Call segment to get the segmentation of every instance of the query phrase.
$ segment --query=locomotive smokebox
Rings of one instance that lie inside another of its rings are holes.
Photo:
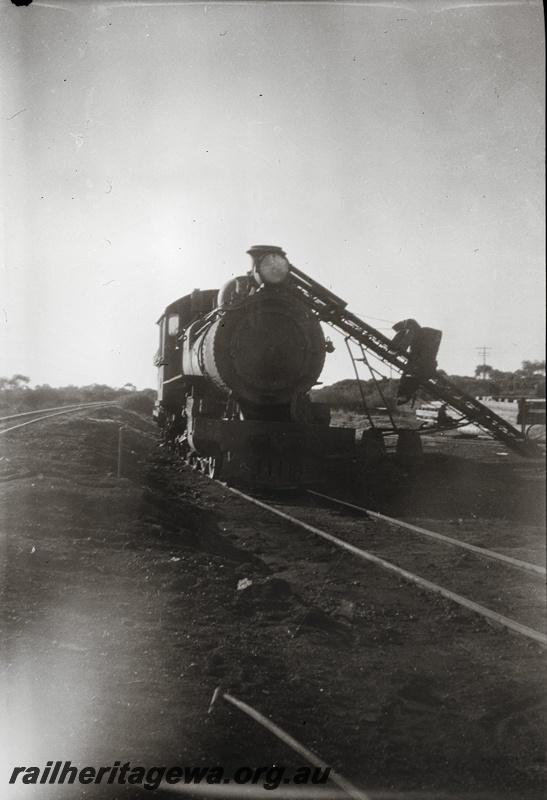
[[[259,406],[289,403],[296,394],[307,392],[317,380],[323,368],[325,357],[325,339],[318,319],[291,292],[263,290],[228,309],[215,321],[204,335],[200,346],[202,367],[218,388],[240,400]]]

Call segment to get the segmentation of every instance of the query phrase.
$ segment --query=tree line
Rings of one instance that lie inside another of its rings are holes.
[[[476,367],[474,378],[460,378],[459,381],[471,381],[476,391],[483,391],[492,396],[496,395],[509,396],[521,396],[541,398],[545,398],[545,379],[546,361],[530,361],[526,360],[521,363],[521,368],[513,372],[506,372],[498,370],[487,364],[481,364]]]
[[[524,397],[545,398],[545,361],[523,361],[521,368],[513,372],[502,372],[486,365],[478,365],[473,376],[447,375],[450,380],[463,390],[474,397],[511,398]],[[347,379],[328,386],[312,390],[312,399],[319,402],[324,402],[342,410],[360,412],[365,406],[370,409],[385,408],[396,409],[398,377],[393,379],[386,378],[365,380]],[[428,396],[420,389],[417,394],[417,400],[425,400]]]
[[[102,384],[95,384],[79,387],[73,385],[55,388],[46,384],[30,387],[30,377],[17,373],[10,378],[0,377],[0,412],[3,416],[46,408],[83,403],[117,401],[125,408],[151,417],[156,394],[153,389],[136,390],[135,386],[129,382],[119,389]],[[473,376],[449,375],[449,379],[472,396],[545,398],[545,361],[523,361],[520,369],[513,372],[503,372],[485,364],[478,365]],[[348,379],[311,391],[312,399],[346,411],[363,411],[365,406],[370,409],[384,408],[395,409],[398,379],[378,378],[359,382],[355,379]],[[427,396],[419,390],[417,397],[423,401]]]
[[[102,384],[95,384],[79,387],[72,385],[64,387],[52,387],[46,384],[30,387],[31,378],[19,373],[10,378],[0,377],[0,411],[2,416],[49,408],[97,402],[118,401],[123,408],[151,417],[156,392],[151,388],[138,391],[134,385],[129,383],[120,388],[115,388]]]

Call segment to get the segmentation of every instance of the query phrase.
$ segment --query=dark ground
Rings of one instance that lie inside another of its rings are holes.
[[[172,460],[158,447],[153,426],[126,411],[108,409],[88,417],[60,419],[5,435],[0,466],[2,575],[4,579],[1,624],[4,659],[6,772],[17,766],[44,766],[48,760],[70,760],[81,767],[130,761],[132,765],[223,765],[227,775],[239,767],[283,764],[289,772],[305,762],[275,737],[221,699],[208,716],[207,710],[217,685],[266,714],[342,774],[377,797],[540,798],[546,788],[544,649],[359,562],[251,507]],[[473,525],[484,546],[496,547],[498,536],[521,557],[541,561],[543,517],[542,466],[502,455],[500,446],[443,440],[427,445],[424,465],[376,478],[387,491],[370,488],[368,499],[384,512],[444,524]],[[94,786],[8,786],[3,773],[1,796],[29,798],[126,797],[124,787],[100,790]],[[116,478],[118,430],[124,424],[123,478]],[[272,797],[300,797],[281,788]],[[160,793],[141,791],[132,796],[160,797]],[[253,582],[245,590],[237,587],[242,580]]]

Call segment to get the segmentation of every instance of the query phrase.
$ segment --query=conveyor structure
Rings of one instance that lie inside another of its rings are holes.
[[[537,458],[543,455],[541,448],[534,442],[528,440],[523,433],[475,398],[463,390],[438,371],[424,373],[420,364],[381,333],[354,314],[347,310],[347,303],[291,264],[291,272],[293,285],[321,320],[340,332],[348,339],[374,354],[378,359],[394,368],[403,375],[415,377],[417,385],[431,396],[443,402],[457,411],[467,420],[489,433],[496,439],[521,456],[529,458]]]

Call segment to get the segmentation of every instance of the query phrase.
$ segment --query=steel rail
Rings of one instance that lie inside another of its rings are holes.
[[[330,771],[328,764],[279,726],[248,704],[228,693],[223,693],[220,686],[215,691],[209,707],[209,714],[218,696],[219,696],[253,719],[276,736],[280,740],[319,769]],[[343,789],[345,793],[356,800],[370,800],[370,796],[338,773],[333,771],[333,775],[329,775],[329,779]]]
[[[82,408],[82,409],[111,404],[115,404],[117,401],[96,401],[96,402],[84,404],[72,404],[65,406],[37,409],[33,411],[24,412],[0,418],[0,422],[3,422],[14,419],[46,412],[53,412],[61,410],[68,410]]]
[[[81,410],[91,410],[88,408],[77,407],[69,410],[61,411],[41,417],[36,418],[0,431],[0,435],[4,434],[11,431],[18,429],[22,427],[36,423],[40,421],[61,415],[70,413],[74,413]],[[109,402],[104,404],[105,407],[112,404]],[[93,406],[96,408],[98,406]]]
[[[400,577],[419,586],[453,601],[457,604],[468,609],[489,620],[547,646],[547,636],[540,632],[498,613],[428,580],[420,577],[389,562],[367,551],[363,550],[328,533],[306,523],[230,486],[225,487],[236,495],[302,528],[323,538],[365,560],[373,563],[389,572],[394,573]]]
[[[455,546],[471,551],[480,556],[489,559],[497,560],[511,565],[543,576],[547,576],[547,570],[543,567],[484,548],[461,541],[448,536],[431,531],[356,505],[311,490],[307,490],[309,494],[313,495],[349,508],[360,511],[373,518],[384,521],[391,525],[405,528],[421,535],[441,541],[447,544]]]

